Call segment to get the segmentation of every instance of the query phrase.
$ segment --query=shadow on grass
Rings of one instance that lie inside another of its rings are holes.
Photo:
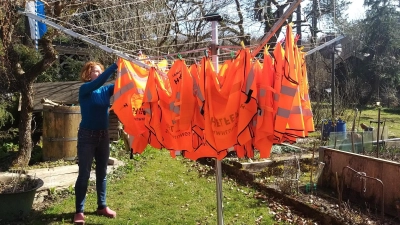
[[[28,225],[38,225],[55,224],[53,223],[62,224],[73,224],[73,220],[74,212],[63,213],[57,214],[43,214],[43,210],[32,210],[30,214],[24,218],[22,219],[10,221],[0,221],[1,224],[10,225],[19,225],[23,224]],[[85,212],[86,217],[87,216],[97,216],[97,212]],[[85,222],[85,225],[100,225],[102,224],[95,223]]]
[[[384,108],[383,111],[387,113],[396,114],[400,114],[400,108]]]
[[[374,118],[367,116],[360,116],[359,118],[362,120],[370,120],[374,119]]]

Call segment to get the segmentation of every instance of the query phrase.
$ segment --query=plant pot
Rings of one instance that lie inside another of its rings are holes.
[[[0,221],[9,220],[7,221],[13,220],[20,219],[25,216],[28,215],[32,208],[33,203],[36,192],[37,189],[43,186],[44,183],[42,179],[23,174],[21,174],[22,178],[29,178],[36,181],[36,185],[26,190],[13,193],[0,193]],[[0,175],[0,182],[9,182],[19,176],[21,175],[16,173],[1,172]]]

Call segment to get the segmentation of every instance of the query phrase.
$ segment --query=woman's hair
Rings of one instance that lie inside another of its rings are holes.
[[[91,76],[90,74],[93,67],[97,65],[98,66],[100,67],[102,71],[104,71],[104,67],[101,63],[92,61],[90,61],[86,63],[81,70],[80,75],[80,80],[84,82],[88,82],[91,81]]]

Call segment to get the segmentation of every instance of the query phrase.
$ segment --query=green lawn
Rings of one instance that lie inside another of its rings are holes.
[[[388,138],[400,137],[400,108],[381,108],[381,113],[380,118],[381,122],[385,121],[385,126],[388,131]],[[355,129],[359,132],[363,130],[359,124],[364,123],[365,125],[374,127],[375,132],[377,129],[377,123],[370,123],[370,121],[378,121],[378,107],[367,107],[369,108],[362,109],[358,111],[355,123]],[[354,109],[349,109],[345,111],[344,115],[339,118],[345,120],[346,124],[346,130],[349,131],[352,129],[354,117]],[[321,137],[321,126],[320,123],[316,128],[316,132],[309,133],[309,137]],[[383,123],[380,127],[381,132],[382,131]],[[313,122],[317,125],[317,120]]]
[[[86,224],[191,224],[217,224],[217,214],[215,174],[213,169],[179,157],[172,159],[167,151],[160,151],[148,148],[142,155],[136,157],[136,160],[132,160],[120,171],[122,175],[117,172],[109,181],[107,200],[109,207],[117,211],[117,219],[110,219],[95,215],[96,205],[95,191],[91,191],[87,196],[86,213]],[[247,187],[239,186],[232,180],[224,177],[223,184],[224,224],[279,224],[272,220],[268,207],[268,201],[255,199],[254,195],[256,191]],[[32,216],[25,224],[71,224],[74,211],[74,197],[70,196],[65,199],[53,205],[44,211]]]
[[[396,108],[397,109],[387,108],[382,108],[381,111],[380,120],[382,121],[386,121],[386,126],[388,130],[388,136],[389,138],[400,137],[400,109]],[[368,126],[373,126],[376,131],[378,123],[371,123],[370,125],[370,121],[378,121],[378,109],[376,108],[370,108],[365,110],[361,110],[361,116],[359,113],[359,118],[357,118],[356,125],[357,129],[360,131],[362,130],[359,124],[363,123],[367,125]],[[351,129],[351,126],[352,122],[348,123],[347,128],[347,129]],[[382,126],[381,124],[380,129],[382,129],[383,125]]]

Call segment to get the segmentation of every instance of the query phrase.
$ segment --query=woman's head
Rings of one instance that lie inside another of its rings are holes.
[[[80,80],[84,82],[88,82],[93,80],[97,78],[104,70],[104,66],[101,64],[97,62],[92,61],[88,61],[83,67],[80,74]]]

